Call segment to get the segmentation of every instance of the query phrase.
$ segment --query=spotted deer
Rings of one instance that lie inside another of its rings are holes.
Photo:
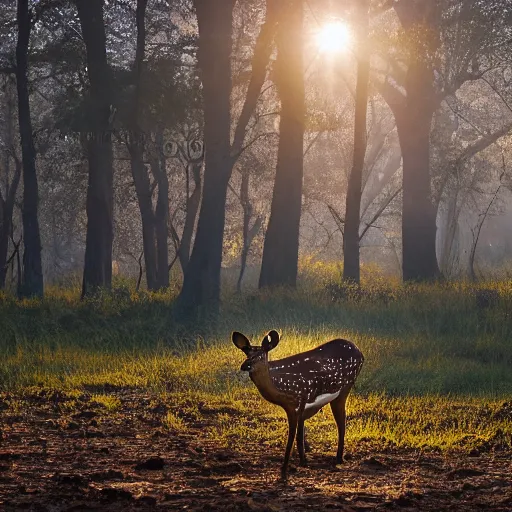
[[[306,465],[305,448],[305,433],[304,422],[313,416],[329,402],[338,428],[338,447],[336,457],[336,464],[342,463],[343,459],[346,416],[346,402],[350,391],[361,369],[364,359],[362,353],[352,342],[342,339],[335,339],[308,351],[275,361],[268,361],[268,353],[278,345],[280,337],[277,331],[272,330],[263,339],[261,346],[253,346],[244,334],[237,332],[232,332],[232,340],[236,347],[243,351],[247,358],[241,366],[241,371],[247,371],[263,398],[272,403],[280,406],[285,410],[288,420],[288,437],[283,464],[281,470],[281,479],[286,480],[287,468],[295,436],[301,465]]]

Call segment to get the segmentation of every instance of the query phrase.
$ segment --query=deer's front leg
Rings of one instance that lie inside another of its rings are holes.
[[[297,429],[298,419],[298,415],[296,411],[286,411],[287,413],[289,430],[288,431],[288,439],[285,454],[283,465],[281,471],[281,479],[286,480],[287,476],[286,472],[291,452]]]

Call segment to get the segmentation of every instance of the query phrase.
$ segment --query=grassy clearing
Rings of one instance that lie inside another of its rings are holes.
[[[23,395],[39,388],[58,390],[72,396],[84,395],[113,415],[122,408],[122,399],[115,394],[118,388],[136,388],[152,392],[170,407],[162,427],[182,431],[195,422],[207,422],[207,435],[221,445],[242,447],[247,439],[269,446],[282,445],[287,425],[281,411],[262,400],[246,376],[238,371],[244,356],[233,347],[229,339],[230,330],[239,330],[256,339],[272,328],[279,329],[284,338],[271,357],[277,358],[309,348],[334,337],[344,336],[358,343],[367,360],[350,403],[350,424],[347,434],[348,447],[367,446],[451,450],[512,449],[512,307],[512,283],[498,282],[475,287],[460,283],[431,286],[403,286],[376,276],[368,276],[362,292],[337,286],[333,269],[309,268],[303,274],[302,288],[295,292],[249,293],[242,296],[226,296],[221,318],[216,326],[205,325],[192,332],[172,320],[172,294],[135,293],[125,286],[111,295],[80,303],[76,292],[52,290],[44,301],[19,301],[0,296],[0,391],[10,393],[9,410],[23,409]],[[335,444],[335,428],[328,408],[308,422],[313,446],[326,449]],[[479,294],[490,292],[491,301],[478,308]]]

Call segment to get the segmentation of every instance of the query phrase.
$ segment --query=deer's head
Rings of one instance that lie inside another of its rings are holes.
[[[247,357],[241,367],[241,371],[245,371],[252,372],[262,365],[268,365],[268,352],[276,347],[279,342],[279,335],[277,331],[272,330],[263,338],[261,346],[253,346],[245,335],[239,332],[232,332],[232,340],[235,346],[244,352]]]

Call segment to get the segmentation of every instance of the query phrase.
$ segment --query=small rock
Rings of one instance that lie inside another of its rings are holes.
[[[20,456],[21,455],[7,452],[0,452],[0,460],[4,461],[11,460],[15,460],[20,458]]]
[[[136,503],[142,505],[151,507],[155,507],[157,504],[157,500],[155,497],[151,496],[142,496],[136,500]]]
[[[73,415],[72,418],[75,419],[91,419],[97,417],[98,415],[96,412],[92,411],[82,411],[78,413]]]
[[[87,430],[85,433],[85,437],[88,438],[104,438],[105,436],[106,435],[102,432],[98,430]]]
[[[151,457],[145,461],[140,463],[135,466],[135,470],[148,470],[155,471],[162,470],[165,464],[164,460],[160,457]]]
[[[405,495],[401,495],[396,499],[394,501],[395,504],[400,507],[410,507],[414,504],[412,500],[406,496]]]
[[[79,475],[67,474],[61,474],[57,473],[53,475],[52,479],[58,483],[62,485],[68,485],[81,486],[85,484],[85,481],[83,477]]]
[[[89,475],[90,479],[94,481],[117,480],[124,480],[124,475],[122,472],[110,469],[105,471],[96,472]]]
[[[461,468],[459,469],[453,470],[448,473],[447,476],[448,479],[464,478],[480,476],[486,474],[482,471],[471,468]]]
[[[123,489],[109,488],[103,488],[101,491],[101,495],[105,498],[110,501],[125,500],[132,500],[133,498],[132,493]]]
[[[376,470],[384,470],[389,468],[383,463],[373,457],[369,457],[371,458],[365,460],[361,462],[361,465],[368,467],[369,469]]]
[[[471,450],[470,451],[468,455],[470,456],[468,457],[480,457],[480,451],[477,449],[475,448]]]
[[[218,452],[215,456],[216,459],[220,461],[226,461],[231,459],[232,458],[232,454],[231,453],[223,452]],[[193,450],[197,452],[198,452],[197,448],[190,448]]]

